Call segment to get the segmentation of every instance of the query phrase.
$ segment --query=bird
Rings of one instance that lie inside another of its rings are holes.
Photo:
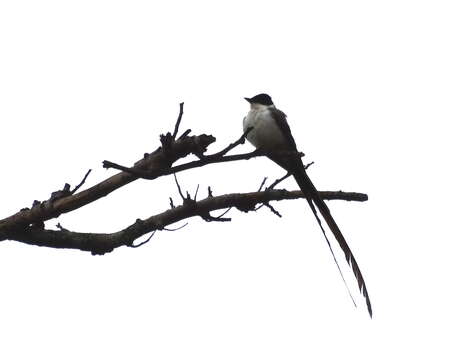
[[[369,315],[372,317],[372,307],[366,284],[357,262],[340,229],[333,217],[328,207],[321,197],[307,173],[300,154],[297,149],[296,143],[289,127],[286,114],[275,107],[271,97],[267,94],[262,93],[253,97],[244,99],[250,103],[250,110],[243,120],[243,129],[246,139],[257,149],[293,176],[304,195],[320,227],[344,282],[347,288],[346,283],[317,210],[325,221],[342,250],[349,265],[353,271],[360,291],[365,299]],[[355,306],[355,303],[348,287],[349,294]]]

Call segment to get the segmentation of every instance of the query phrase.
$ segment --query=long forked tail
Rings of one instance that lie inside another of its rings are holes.
[[[365,299],[370,317],[372,317],[372,307],[366,285],[362,274],[356,260],[345,239],[338,226],[332,216],[329,209],[326,204],[321,198],[312,182],[304,169],[302,162],[301,160],[302,167],[297,165],[293,174],[297,182],[305,196],[325,237],[341,275],[344,281],[343,275],[332,250],[331,246],[316,210],[315,205],[319,210],[343,251],[346,259],[353,271],[358,284],[359,288]],[[352,295],[350,294],[353,301]]]

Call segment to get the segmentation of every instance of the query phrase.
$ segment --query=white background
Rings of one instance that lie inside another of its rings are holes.
[[[88,168],[93,168],[87,187],[116,173],[100,166],[103,159],[129,165],[158,146],[159,134],[173,130],[180,100],[186,103],[181,132],[190,127],[194,134],[207,133],[218,137],[210,151],[218,150],[240,136],[242,119],[249,107],[242,97],[268,91],[278,107],[286,112],[299,147],[315,165],[308,172],[319,189],[368,192],[368,203],[336,202],[329,203],[364,273],[375,310],[371,321],[348,267],[338,249],[339,257],[359,306],[353,307],[318,228],[304,200],[276,203],[284,218],[278,219],[266,209],[248,215],[232,210],[232,223],[206,223],[196,218],[178,232],[159,232],[148,245],[138,249],[122,248],[100,258],[78,251],[40,248],[7,241],[0,244],[0,355],[2,359],[78,359],[85,358],[126,359],[308,359],[345,358],[350,359],[413,358],[449,359],[450,288],[449,183],[449,133],[451,84],[450,13],[447,1],[242,1],[238,2],[186,1],[0,1],[0,84],[1,158],[0,217],[6,217],[68,183],[77,184]],[[138,181],[99,201],[58,219],[64,227],[74,231],[111,232],[168,208],[170,195],[180,203],[172,176],[150,182]],[[263,177],[277,178],[284,173],[267,159],[216,165],[178,175],[184,190],[194,191],[198,183],[203,197],[209,184],[215,193],[256,191]],[[282,186],[295,190],[292,180]],[[248,143],[238,151],[252,150]],[[46,227],[56,228],[53,220]]]

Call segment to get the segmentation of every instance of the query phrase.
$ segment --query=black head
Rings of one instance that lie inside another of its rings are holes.
[[[254,104],[259,104],[268,106],[273,104],[271,97],[267,94],[263,93],[261,94],[259,94],[251,98],[245,98],[249,103]]]

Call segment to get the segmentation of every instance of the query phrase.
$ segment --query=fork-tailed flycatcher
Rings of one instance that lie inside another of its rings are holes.
[[[243,124],[244,131],[248,132],[246,136],[247,140],[258,149],[264,152],[265,155],[293,175],[305,197],[325,237],[340,272],[341,272],[332,250],[331,246],[316,209],[317,208],[335,237],[345,255],[347,262],[351,267],[357,280],[358,285],[361,292],[365,298],[369,314],[372,316],[372,309],[368,293],[365,282],[356,260],[338,226],[332,216],[328,207],[319,195],[314,185],[308,176],[301,158],[297,151],[297,147],[284,113],[275,107],[270,96],[266,94],[260,94],[250,98],[245,98],[250,104],[250,111],[244,119]]]

